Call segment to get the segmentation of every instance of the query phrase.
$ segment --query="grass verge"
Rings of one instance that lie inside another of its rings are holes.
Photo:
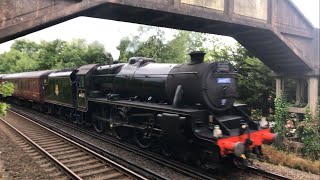
[[[263,148],[264,157],[265,161],[269,162],[269,163],[277,165],[281,165],[296,169],[297,169],[315,174],[320,175],[320,160],[313,161],[305,157],[302,157],[294,153],[286,152],[279,150],[272,146],[267,145],[263,145],[262,150]]]

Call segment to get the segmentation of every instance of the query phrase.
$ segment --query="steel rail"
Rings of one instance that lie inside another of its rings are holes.
[[[69,138],[66,137],[48,128],[37,122],[36,122],[30,118],[19,113],[9,110],[10,111],[16,115],[17,115],[40,127],[48,131],[66,141],[77,147],[78,147],[87,152],[97,157],[106,162],[113,167],[116,167],[116,169],[123,171],[127,174],[133,178],[138,179],[145,180],[149,179],[141,175],[114,161],[97,153],[90,149]],[[60,166],[60,163],[64,169],[67,169],[68,173],[74,179],[82,179],[74,173],[68,168],[62,164],[42,148],[39,145],[35,144],[37,148],[41,149],[41,153],[43,150],[45,154],[52,159]],[[34,142],[29,138],[19,131],[21,135],[30,141],[32,141],[32,144],[36,143]],[[166,179],[164,178],[160,176],[159,175],[157,179]],[[16,130],[18,130],[12,126],[9,126]]]
[[[127,143],[119,142],[119,141],[107,136],[103,136],[95,132],[94,132],[80,128],[68,122],[66,122],[51,116],[48,116],[49,119],[55,122],[78,131],[82,133],[86,134],[99,140],[107,142],[120,148],[122,148],[134,153],[158,163],[164,165],[173,169],[183,174],[187,175],[191,177],[205,179],[217,179],[217,178],[207,175],[197,169],[188,166],[172,160],[168,160],[161,157],[161,156],[151,152],[145,151],[133,145]],[[269,179],[278,180],[289,180],[290,178],[277,174],[271,173],[255,167],[249,166],[247,169],[248,172],[254,174],[265,177]],[[18,106],[19,109],[28,109],[29,113],[38,114],[43,116],[43,114],[30,109]],[[30,118],[35,118],[34,116]],[[52,126],[51,128],[56,128]],[[23,115],[30,116],[25,114]]]
[[[102,141],[107,142],[115,146],[126,150],[160,164],[173,169],[178,172],[197,179],[211,180],[219,178],[217,178],[204,172],[200,170],[181,163],[176,161],[170,160],[168,160],[157,154],[143,150],[133,145],[127,143],[121,142],[113,138],[107,136],[103,136],[94,132],[77,127],[74,124],[68,123],[51,116],[46,116],[46,119],[49,119],[55,122],[78,131]],[[15,110],[11,105],[11,110],[16,111],[20,113],[29,118],[34,119],[38,122],[39,121],[43,122],[37,118],[33,116],[29,115],[24,112],[20,112],[15,106]],[[22,111],[28,111],[33,115],[37,114],[43,116],[43,114],[30,109],[21,107],[17,107],[24,110]],[[45,123],[46,125],[51,126],[49,127],[55,129],[57,128],[49,124]],[[112,153],[105,150],[101,150],[108,154],[112,154]],[[77,136],[72,138],[77,139]]]
[[[252,166],[248,166],[247,171],[248,169],[248,172],[259,175],[265,177],[269,179],[276,180],[289,180],[291,179],[284,176],[278,174],[272,173],[266,171]]]
[[[68,168],[58,160],[55,158],[41,147],[36,143],[28,137],[23,133],[10,124],[5,120],[2,118],[0,118],[0,120],[16,132],[25,139],[34,147],[44,155],[49,158],[49,160],[55,164],[59,169],[64,171],[67,175],[68,176],[73,179],[81,180],[81,178]]]

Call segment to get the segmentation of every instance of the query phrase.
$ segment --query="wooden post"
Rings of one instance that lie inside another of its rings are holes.
[[[316,111],[318,99],[318,89],[319,77],[311,76],[309,77],[308,78],[308,103],[310,108],[311,114],[314,117],[316,115]]]

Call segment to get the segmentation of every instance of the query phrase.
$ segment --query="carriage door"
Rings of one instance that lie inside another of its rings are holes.
[[[85,75],[81,75],[80,74],[79,79],[77,86],[77,98],[78,106],[79,110],[86,111],[87,107],[87,100],[85,86]]]

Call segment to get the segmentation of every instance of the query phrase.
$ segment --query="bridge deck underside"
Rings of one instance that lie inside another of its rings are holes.
[[[193,16],[189,16],[140,8],[136,8],[119,5],[102,5],[84,13],[82,15],[99,18],[103,18],[122,21],[165,27],[195,31],[214,34],[224,35],[233,37],[252,53],[259,58],[274,71],[289,74],[299,74],[305,72],[312,70],[305,62],[292,51],[288,45],[284,42],[273,32],[267,28],[266,29],[256,28],[252,26],[247,26],[223,21],[219,21],[201,18]]]

